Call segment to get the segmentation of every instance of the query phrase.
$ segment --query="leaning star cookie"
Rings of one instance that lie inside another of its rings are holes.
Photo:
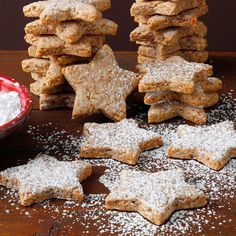
[[[87,139],[82,145],[80,155],[84,158],[108,158],[110,157],[116,160],[129,164],[137,164],[139,157],[141,151],[152,149],[161,146],[163,143],[162,139],[160,135],[154,132],[139,128],[136,121],[132,119],[125,119],[118,123],[99,124],[93,123],[86,123],[84,127],[84,134]]]
[[[107,209],[111,209],[123,211],[133,211],[137,212],[145,218],[157,225],[160,225],[166,222],[173,212],[177,210],[200,207],[205,206],[207,203],[206,195],[200,190],[186,182],[184,174],[182,170],[176,170],[162,171],[154,173],[140,172],[139,171],[123,170],[120,175],[120,185],[105,198],[105,205]]]
[[[172,136],[172,140],[167,152],[168,157],[184,159],[194,159],[215,170],[221,170],[232,157],[236,157],[236,133],[234,127],[234,123],[230,121],[227,121],[209,126],[199,127],[194,127],[186,125],[182,125],[177,128],[177,133]]]
[[[167,90],[185,93],[193,93],[195,90],[195,82],[203,80],[208,77],[212,75],[212,66],[206,64],[189,62],[180,57],[176,56],[163,61],[151,63],[147,63],[142,65],[138,65],[137,67],[141,73],[145,73],[145,74],[139,83],[139,92],[151,92]]]
[[[166,102],[162,102],[155,105],[152,105],[148,112],[148,122],[151,123],[157,123],[161,122],[177,117],[181,117],[191,122],[195,123],[199,125],[203,125],[206,124],[207,120],[207,115],[202,107],[195,107],[176,101],[168,101]]]
[[[27,164],[15,167],[10,168],[0,172],[0,185],[2,185],[19,190],[20,203],[24,206],[28,206],[34,203],[38,203],[50,198],[56,198],[70,200],[76,200],[82,201],[84,197],[83,190],[80,182],[84,180],[90,176],[92,172],[92,166],[88,163],[80,161],[66,162],[58,161],[56,158],[42,154],[39,154],[35,159],[28,162]]]
[[[39,1],[28,5],[23,8],[24,15],[27,17],[40,17],[41,21],[47,23],[53,23],[70,20],[80,20],[92,22],[99,19],[103,16],[99,11],[104,11],[110,8],[111,4],[110,0],[59,0],[61,1],[55,0],[49,0],[47,1]]]
[[[73,111],[73,118],[77,118],[82,116],[89,115],[99,112],[101,112],[111,119],[117,121],[119,121],[126,118],[126,99],[134,90],[137,87],[139,79],[135,73],[120,68],[117,63],[111,48],[105,44],[98,52],[89,64],[79,65],[74,65],[63,68],[62,71],[66,79],[75,91],[76,95],[75,103]]]

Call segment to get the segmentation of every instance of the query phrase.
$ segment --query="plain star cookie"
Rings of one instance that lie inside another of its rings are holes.
[[[212,76],[212,66],[206,64],[200,63],[189,62],[180,57],[176,56],[168,59],[164,61],[144,64],[138,66],[139,71],[144,74],[143,78],[139,82],[139,92],[145,92],[166,91],[166,90],[184,93],[193,93],[195,90],[195,84],[197,81],[201,81],[208,77]]]
[[[84,126],[84,134],[87,140],[83,143],[81,147],[81,151],[80,155],[84,158],[112,158],[119,161],[129,164],[135,164],[138,162],[139,156],[142,151],[152,149],[161,146],[163,143],[162,139],[160,135],[154,132],[139,128],[136,121],[132,119],[126,119],[118,123],[97,124],[95,123],[86,123]]]
[[[19,190],[20,203],[24,206],[28,206],[34,203],[38,203],[43,201],[47,199],[54,198],[70,200],[76,200],[82,201],[84,197],[82,185],[79,183],[91,175],[92,171],[92,166],[88,163],[80,161],[67,162],[59,161],[56,158],[42,154],[39,154],[35,159],[30,161],[25,165],[10,168],[0,172],[0,185],[2,185]]]
[[[101,112],[112,120],[119,121],[126,118],[126,99],[134,90],[138,86],[139,78],[135,73],[123,69],[118,66],[116,59],[110,47],[105,44],[98,52],[90,63],[82,65],[74,65],[63,68],[62,71],[66,79],[74,90],[75,90],[76,94],[75,102],[73,112],[73,118],[89,115],[96,113]]]
[[[156,225],[161,225],[168,219],[175,210],[201,207],[207,204],[207,200],[205,194],[200,190],[186,182],[183,171],[179,170],[162,171],[154,173],[150,173],[127,170],[123,170],[120,175],[120,183],[118,187],[108,195],[104,202],[107,209],[111,209],[125,211],[133,211],[137,212]]]
[[[167,151],[167,155],[168,157],[184,159],[194,159],[215,170],[220,170],[232,157],[236,157],[236,133],[234,127],[234,123],[230,121],[227,121],[209,126],[201,127],[194,127],[186,125],[182,125],[177,128],[177,133],[173,135],[172,140],[170,146]]]
[[[204,108],[191,106],[181,102],[175,101],[167,101],[165,102],[161,102],[157,104],[151,106],[151,107],[148,112],[148,122],[151,123],[158,123],[177,117],[182,117],[182,118],[191,122],[199,125],[203,125],[206,124],[207,120],[207,115],[204,110]]]
[[[100,11],[104,11],[110,8],[111,4],[110,0],[59,0],[61,1],[55,0],[49,0],[47,1],[39,1],[28,5],[23,8],[24,15],[27,17],[40,17],[41,21],[47,23],[51,22],[55,23],[63,21],[72,20],[81,20],[93,22],[103,17]]]

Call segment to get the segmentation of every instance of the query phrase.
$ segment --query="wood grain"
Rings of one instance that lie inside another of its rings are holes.
[[[11,199],[8,197],[0,201],[0,236],[14,236],[18,235],[23,236],[33,235],[37,236],[52,235],[81,235],[85,228],[80,224],[73,223],[72,219],[66,219],[57,215],[53,218],[53,213],[48,212],[41,206],[36,206],[25,209],[19,206],[20,211],[15,209],[16,205],[11,205]],[[29,159],[34,157],[38,152],[42,151],[35,143],[31,135],[27,133],[28,126],[42,125],[49,122],[58,127],[65,130],[69,133],[79,135],[78,131],[82,130],[84,120],[75,121],[70,119],[71,114],[71,110],[58,110],[43,112],[38,110],[38,101],[36,97],[33,97],[34,103],[32,114],[25,128],[19,133],[0,146],[0,170],[23,163],[26,163]],[[222,93],[224,93],[233,89],[236,91],[236,53],[216,53],[211,53],[210,60],[213,64],[215,73],[214,75],[223,79],[224,85]],[[14,78],[24,84],[28,86],[31,81],[29,75],[21,71],[21,60],[28,57],[26,51],[0,51],[0,74],[4,74]],[[236,200],[231,198],[231,210],[221,208],[218,213],[227,216],[233,220],[226,225],[211,231],[206,226],[201,234],[197,233],[191,235],[218,235],[231,236],[235,235],[236,229]],[[98,180],[103,173],[105,169],[104,167],[95,167],[92,177],[87,180],[83,183],[84,189],[86,194],[94,193],[95,194],[106,194],[109,192]],[[134,70],[136,62],[136,53],[132,52],[118,52],[116,54],[120,65],[127,69]],[[87,118],[90,121],[96,121],[103,122],[108,121],[101,115]],[[90,226],[88,235],[99,235],[98,229],[94,226]],[[59,206],[63,206],[63,201],[57,200],[53,200],[54,205]],[[4,188],[0,190],[0,198],[2,199],[7,190]],[[135,113],[135,109],[131,109],[128,115],[132,117]],[[76,206],[70,211],[81,211],[80,207]],[[45,127],[40,132],[47,133],[49,128]],[[22,212],[27,212],[32,216],[28,218],[27,214],[22,214]],[[10,209],[10,214],[5,211]],[[233,95],[236,97],[235,91]],[[43,219],[43,223],[39,222]]]

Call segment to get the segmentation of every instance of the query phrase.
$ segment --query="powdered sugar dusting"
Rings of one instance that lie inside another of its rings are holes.
[[[223,160],[227,154],[231,152],[232,150],[236,149],[236,133],[234,129],[234,123],[229,121],[219,123],[209,126],[208,126],[200,127],[202,126],[194,127],[186,125],[179,126],[175,135],[173,135],[172,139],[171,148],[182,149],[190,150],[188,149],[196,149],[202,157],[206,157],[211,159],[211,161]]]
[[[167,158],[165,154],[170,138],[177,128],[179,124],[186,124],[182,119],[174,120],[170,123],[163,123],[158,125],[147,125],[144,121],[147,115],[146,111],[143,107],[131,107],[137,110],[137,114],[135,118],[139,123],[143,127],[156,132],[157,131],[163,136],[164,146],[158,149],[144,152],[136,166],[130,166],[111,159],[87,160],[96,167],[97,166],[103,166],[107,168],[104,173],[99,179],[107,188],[111,190],[117,187],[119,176],[121,170],[133,170],[151,172],[177,169],[182,169],[186,177],[188,183],[193,184],[207,195],[209,202],[207,206],[203,208],[190,210],[184,210],[174,213],[168,222],[160,227],[152,224],[137,213],[131,213],[112,211],[108,211],[104,209],[104,200],[107,195],[101,194],[89,194],[83,204],[69,201],[59,205],[54,201],[48,201],[36,207],[26,209],[19,206],[17,194],[13,190],[0,189],[1,194],[0,200],[6,202],[5,207],[1,213],[0,211],[0,216],[14,215],[17,210],[26,221],[28,217],[37,217],[36,211],[43,211],[43,214],[49,214],[54,219],[69,219],[70,223],[67,228],[62,229],[62,233],[74,232],[76,235],[78,227],[82,227],[82,235],[91,234],[94,227],[99,231],[101,235],[108,235],[112,234],[141,236],[146,235],[173,235],[177,236],[197,234],[204,235],[205,228],[213,234],[220,235],[224,228],[231,227],[232,231],[236,230],[229,215],[225,215],[222,210],[223,208],[232,212],[232,203],[236,196],[235,185],[236,187],[236,160],[232,159],[221,171],[215,171],[193,160],[178,160]],[[52,124],[43,124],[45,125],[30,126],[28,131],[41,151],[58,156],[65,160],[69,159],[71,160],[79,158],[79,148],[84,139],[65,130],[60,130]],[[220,104],[208,111],[209,119],[208,124],[213,124],[227,120],[236,121],[236,102],[230,93],[222,96]],[[46,219],[38,218],[38,224],[44,224]],[[41,130],[42,126],[47,126],[48,131],[46,134]],[[29,216],[24,212],[29,212]]]

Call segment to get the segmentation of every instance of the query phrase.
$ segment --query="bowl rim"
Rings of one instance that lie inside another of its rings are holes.
[[[12,78],[4,75],[2,74],[0,74],[0,78],[2,78],[11,82],[14,84],[18,84],[19,85],[18,87],[20,91],[20,93],[23,93],[25,98],[25,103],[24,107],[20,108],[22,109],[20,113],[13,119],[1,126],[0,127],[0,132],[7,130],[15,126],[16,125],[28,116],[31,111],[32,107],[32,99],[31,94],[25,85],[24,85]]]

